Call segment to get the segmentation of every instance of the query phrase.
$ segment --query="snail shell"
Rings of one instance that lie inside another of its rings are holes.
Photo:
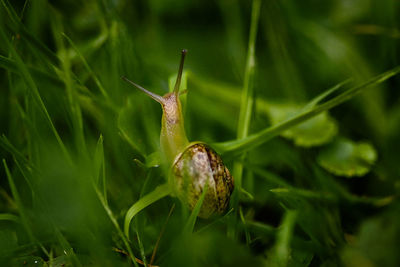
[[[202,194],[203,190],[208,182],[208,188],[201,208],[198,216],[202,218],[207,218],[215,213],[220,214],[225,211],[229,203],[230,196],[233,190],[234,186],[233,178],[219,155],[210,147],[203,143],[197,142],[191,144],[181,153],[177,156],[172,167],[173,176],[177,191],[177,195],[183,202],[188,204],[189,208],[192,210]]]

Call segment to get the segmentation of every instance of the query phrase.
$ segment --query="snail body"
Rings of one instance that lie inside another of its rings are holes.
[[[184,123],[181,105],[179,98],[179,89],[182,75],[184,59],[186,54],[186,50],[182,50],[182,55],[177,78],[173,92],[160,96],[149,91],[124,77],[121,78],[130,83],[161,104],[163,109],[162,122],[160,137],[160,144],[161,150],[164,160],[168,166],[170,175],[169,182],[176,196],[191,209],[193,209],[200,197],[206,185],[208,186],[203,203],[198,216],[203,218],[207,218],[214,214],[221,214],[226,210],[234,186],[233,179],[228,169],[224,164],[220,156],[209,146],[202,142],[193,142],[189,143],[184,128]]]

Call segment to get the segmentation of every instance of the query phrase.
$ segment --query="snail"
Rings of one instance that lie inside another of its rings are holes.
[[[162,96],[156,94],[146,89],[124,77],[121,78],[136,87],[154,100],[161,104],[163,110],[160,140],[161,153],[168,167],[169,173],[169,183],[172,187],[175,195],[192,210],[201,196],[207,184],[207,190],[200,210],[198,216],[202,218],[207,218],[214,214],[222,214],[227,208],[234,185],[233,178],[219,155],[208,145],[202,142],[189,142],[185,132],[181,104],[179,98],[179,91],[182,75],[184,61],[187,50],[182,50],[181,59],[177,78],[173,91]]]

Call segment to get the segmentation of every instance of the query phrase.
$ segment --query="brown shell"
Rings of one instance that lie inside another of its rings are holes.
[[[199,213],[198,217],[206,218],[215,213],[220,214],[225,211],[229,203],[230,197],[234,187],[234,183],[233,178],[219,155],[213,149],[202,143],[195,143],[188,147],[184,152],[180,154],[176,160],[172,170],[174,175],[174,182],[177,189],[178,195],[184,203],[188,203],[189,208],[192,210],[199,199],[207,182],[208,182],[208,187],[203,204]]]

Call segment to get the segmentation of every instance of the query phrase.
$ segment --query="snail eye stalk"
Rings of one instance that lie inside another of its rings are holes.
[[[174,88],[174,93],[177,94],[178,94],[181,82],[182,75],[184,63],[185,57],[187,53],[187,50],[185,49],[183,49],[181,53],[181,57],[180,64],[176,81]]]
[[[163,97],[156,94],[146,89],[130,80],[127,77],[123,76],[120,78],[122,79],[128,83],[132,85],[143,92],[150,97],[161,104],[165,103]]]

